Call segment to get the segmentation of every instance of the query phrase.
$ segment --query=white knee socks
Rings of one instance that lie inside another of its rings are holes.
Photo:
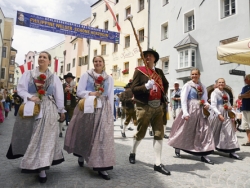
[[[161,154],[162,150],[163,140],[154,140],[153,144],[155,155],[156,160],[155,161],[155,165],[158,166],[161,164]]]
[[[131,153],[136,153],[136,150],[141,141],[137,141],[134,137],[133,141],[133,145]]]

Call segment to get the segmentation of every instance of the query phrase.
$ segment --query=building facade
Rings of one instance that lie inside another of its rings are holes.
[[[14,32],[14,20],[13,18],[9,18],[2,16],[1,17],[1,30],[2,38],[1,53],[1,88],[7,89],[9,90],[13,89],[14,78],[15,60],[17,50],[12,47],[12,44]]]
[[[121,27],[120,38],[120,44],[115,44],[102,41],[92,40],[90,42],[90,59],[91,61],[95,55],[102,55],[105,60],[105,67],[108,74],[113,76],[115,82],[115,86],[119,86],[118,82],[127,83],[132,79],[135,68],[144,64],[141,59],[139,50],[132,27],[130,22],[127,18],[128,15],[132,15],[133,17],[132,21],[139,40],[139,43],[143,51],[148,48],[148,7],[148,1],[144,0],[133,0],[121,1],[117,0],[115,1],[107,1],[112,9],[118,22]],[[99,0],[91,6],[92,17],[91,18],[91,27],[113,31],[118,32],[115,22],[112,15],[110,11],[103,0]],[[90,60],[89,67],[93,69],[93,64]]]
[[[248,75],[250,72],[250,66],[240,65],[238,68],[236,63],[222,62],[217,59],[217,46],[225,44],[250,37],[249,1],[233,0],[225,0],[203,1],[193,0],[189,1],[175,0],[161,0],[160,3],[155,3],[151,0],[149,6],[150,12],[149,21],[150,25],[149,36],[149,45],[154,47],[158,52],[160,56],[160,60],[158,64],[164,71],[166,77],[170,83],[170,93],[176,80],[182,85],[190,79],[190,70],[194,67],[200,68],[201,74],[201,82],[206,85],[209,93],[211,92],[215,80],[222,77],[226,79],[227,90],[235,100],[244,85],[243,76],[230,75],[229,70],[233,69],[244,70]]]

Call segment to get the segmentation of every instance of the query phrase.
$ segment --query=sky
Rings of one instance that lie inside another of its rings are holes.
[[[16,62],[20,65],[24,63],[25,55],[30,51],[40,51],[45,50],[61,42],[65,39],[65,35],[30,28],[16,25],[16,16],[17,10],[46,17],[48,17],[64,21],[75,23],[79,23],[83,20],[91,16],[91,10],[90,6],[99,0],[32,0],[0,0],[0,6],[3,12],[5,17],[14,18],[14,33],[12,47],[16,49],[18,52],[16,56]]]

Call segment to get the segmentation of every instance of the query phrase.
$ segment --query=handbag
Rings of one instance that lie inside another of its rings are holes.
[[[24,108],[25,104],[23,103],[22,103],[19,108],[18,112],[20,117],[25,118],[30,118],[39,114],[40,112],[40,104],[35,104],[33,114],[33,116],[24,116]]]

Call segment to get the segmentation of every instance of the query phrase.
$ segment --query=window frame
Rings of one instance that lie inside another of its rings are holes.
[[[132,14],[131,13],[131,6],[129,6],[125,8],[125,21],[127,19],[128,15]],[[128,10],[130,10],[129,14],[128,11]]]
[[[162,6],[164,6],[168,4],[169,2],[169,0],[163,0],[162,2]]]
[[[139,37],[138,38],[140,43],[144,42],[145,30],[143,29],[145,28],[141,29],[138,31],[138,35]],[[142,33],[139,32],[142,32],[143,30],[143,36]],[[141,35],[142,35],[142,36],[141,37]],[[141,41],[141,39],[142,39],[142,40]]]
[[[145,0],[138,0],[138,12],[139,12],[145,9]]]
[[[184,33],[190,32],[195,30],[197,26],[196,27],[195,14],[195,9],[193,9],[189,11],[184,14]],[[192,18],[191,23],[191,29],[188,28],[190,28],[189,25],[190,21],[189,20],[190,16]]]
[[[234,15],[238,12],[235,11],[237,11],[237,7],[236,6],[237,2],[236,0],[227,0],[228,1],[229,1],[228,4],[229,8],[228,6],[228,15],[226,15],[226,9],[225,11],[226,4],[225,4],[226,2],[225,3],[226,0],[221,0],[220,1],[220,17],[221,19],[229,17]],[[234,3],[234,7],[233,9],[233,5]],[[234,13],[233,11],[234,9]]]
[[[119,52],[118,51],[118,44],[116,43],[114,43],[113,53]]]
[[[109,21],[107,19],[104,23],[104,30],[108,30],[109,26],[108,28],[109,24]]]
[[[169,30],[169,28],[168,24],[169,26],[168,22],[165,22],[165,23],[161,25],[161,40],[164,40],[169,38],[169,32],[168,34]],[[167,34],[165,34],[165,29],[167,26]]]
[[[75,67],[75,58],[73,58],[72,63],[72,68]]]
[[[101,55],[106,55],[107,51],[106,46],[106,44],[102,44],[101,47]],[[105,48],[104,49],[104,47],[105,47]]]
[[[7,58],[7,51],[8,47],[7,46],[3,46],[2,49],[2,58]],[[4,50],[5,48],[5,52]],[[5,57],[4,55],[5,53]]]
[[[125,44],[124,48],[129,48],[130,46],[130,35],[126,35],[128,36],[125,36],[125,43],[124,46]],[[126,40],[129,39],[128,41]]]
[[[196,67],[197,61],[197,49],[193,47],[188,47],[190,48],[186,48],[178,51],[178,69],[184,69],[194,67]],[[194,63],[193,65],[192,56],[192,52],[195,52],[195,58]]]
[[[3,67],[1,69],[1,79],[5,79],[6,75],[6,69],[7,68]],[[4,72],[3,70],[4,68]]]

